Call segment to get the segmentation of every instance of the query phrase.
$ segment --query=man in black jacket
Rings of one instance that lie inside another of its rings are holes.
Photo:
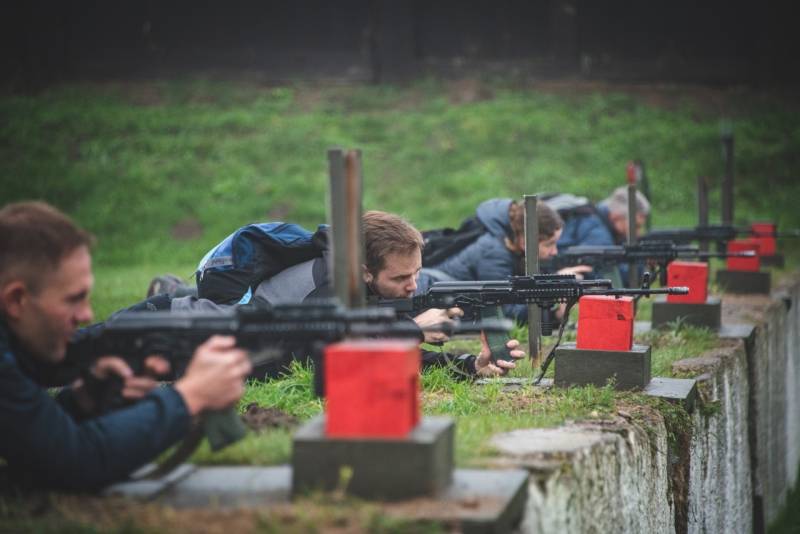
[[[11,204],[0,210],[0,436],[0,456],[6,463],[11,479],[22,486],[90,492],[120,480],[153,459],[186,435],[193,417],[207,410],[218,410],[234,405],[243,393],[243,379],[251,371],[246,352],[234,347],[234,338],[215,336],[198,348],[183,377],[170,387],[159,387],[152,377],[136,376],[122,359],[111,356],[99,359],[91,372],[99,379],[115,374],[123,379],[123,397],[135,402],[126,408],[102,415],[96,414],[92,400],[81,378],[69,385],[52,381],[65,357],[68,344],[80,324],[93,320],[89,297],[93,283],[90,252],[91,237],[60,212],[42,202]],[[169,371],[164,359],[150,358],[146,367],[156,375]],[[65,386],[56,397],[49,395],[45,387]]]

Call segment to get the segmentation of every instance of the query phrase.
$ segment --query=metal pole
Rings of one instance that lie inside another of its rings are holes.
[[[707,177],[699,176],[697,178],[698,221],[698,226],[707,226],[709,223],[709,213],[708,186],[709,182]],[[708,251],[709,246],[707,242],[701,241],[699,245],[701,251]]]
[[[644,162],[641,160],[637,160],[633,163],[636,165],[636,182],[639,188],[645,196],[649,199],[651,198],[651,194],[649,180],[646,173]],[[652,208],[646,217],[645,227],[648,232],[651,230],[652,224],[652,215],[653,211]]]
[[[636,165],[630,162],[627,167],[628,189],[627,187],[628,199],[628,224],[627,241],[628,245],[635,245],[637,242],[637,229],[636,224],[637,220],[636,191]],[[634,288],[639,286],[638,273],[638,265],[634,262],[629,263],[628,286]]]
[[[722,185],[722,225],[732,225],[734,220],[734,137],[732,127],[729,122],[723,122],[721,129],[721,139],[725,172]]]
[[[362,274],[364,255],[362,219],[362,191],[361,154],[359,150],[350,150],[332,149],[328,151],[330,183],[329,211],[332,239],[331,260],[335,294],[344,305],[350,307],[363,307],[366,301],[365,290]]]
[[[537,195],[524,195],[525,221],[525,259],[526,275],[539,274],[538,234]],[[533,367],[541,366],[541,311],[537,305],[528,304],[529,352]]]

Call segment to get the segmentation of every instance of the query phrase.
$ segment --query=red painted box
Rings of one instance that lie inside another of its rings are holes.
[[[757,256],[744,258],[738,257],[731,257],[727,258],[727,270],[732,271],[741,271],[756,272],[760,270],[760,247],[759,242],[754,238],[728,241],[727,252],[732,252],[755,251]]]
[[[326,436],[333,437],[397,438],[406,436],[420,421],[420,388],[419,379],[421,360],[418,342],[411,340],[352,340],[329,345],[324,352],[324,372],[326,399]]]
[[[760,247],[759,255],[764,256],[772,256],[776,255],[777,249],[777,244],[774,236],[776,232],[777,228],[776,224],[765,222],[751,223],[751,230],[753,233],[753,239],[759,243]]]
[[[708,276],[708,264],[703,262],[673,261],[668,265],[667,274],[668,286],[685,286],[689,288],[689,293],[685,295],[667,295],[666,302],[673,303],[686,303],[701,304],[706,302],[707,298]]]
[[[576,344],[576,349],[616,351],[630,351],[633,343],[634,311],[633,299],[629,297],[616,298],[609,296],[583,296],[579,302],[578,328]]]

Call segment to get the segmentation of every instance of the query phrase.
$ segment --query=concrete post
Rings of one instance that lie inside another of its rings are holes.
[[[362,191],[361,154],[359,150],[330,149],[328,153],[330,182],[329,211],[331,230],[331,256],[334,290],[341,303],[348,307],[364,307],[366,300],[365,289],[362,276],[362,266],[364,262],[364,253],[362,219]]]
[[[526,246],[525,259],[526,275],[539,274],[538,236],[537,195],[524,195],[525,219],[525,242]],[[534,367],[541,365],[541,311],[537,305],[530,304],[528,308],[529,342],[528,351]]]

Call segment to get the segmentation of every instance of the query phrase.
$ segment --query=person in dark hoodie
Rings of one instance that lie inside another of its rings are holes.
[[[497,198],[484,201],[476,208],[476,217],[487,230],[478,239],[460,251],[438,264],[422,270],[417,293],[424,293],[434,282],[453,280],[461,281],[502,280],[514,275],[524,274],[525,234],[524,207],[522,203],[506,198]],[[557,212],[544,203],[539,203],[537,207],[538,239],[538,258],[543,261],[556,256],[558,249],[557,244],[561,236],[564,223]],[[503,307],[504,315],[521,323],[527,322],[527,305],[507,305]],[[558,274],[573,274],[579,277],[593,269],[588,266],[580,265],[559,270]]]
[[[93,319],[89,298],[93,282],[90,253],[91,237],[55,208],[40,202],[10,204],[0,210],[0,436],[0,454],[13,485],[52,490],[93,491],[124,478],[156,457],[188,434],[192,418],[207,410],[218,410],[234,405],[244,392],[243,379],[251,371],[247,353],[235,347],[233,337],[214,336],[196,350],[184,376],[171,386],[160,387],[152,377],[136,376],[122,359],[111,356],[98,359],[90,371],[99,381],[114,374],[123,380],[122,396],[134,403],[125,408],[102,415],[97,414],[83,377],[68,385],[55,379],[64,365],[68,345],[79,325]],[[161,358],[149,358],[145,366],[155,374],[167,373],[169,364]],[[49,395],[47,387],[64,386],[56,396]]]

